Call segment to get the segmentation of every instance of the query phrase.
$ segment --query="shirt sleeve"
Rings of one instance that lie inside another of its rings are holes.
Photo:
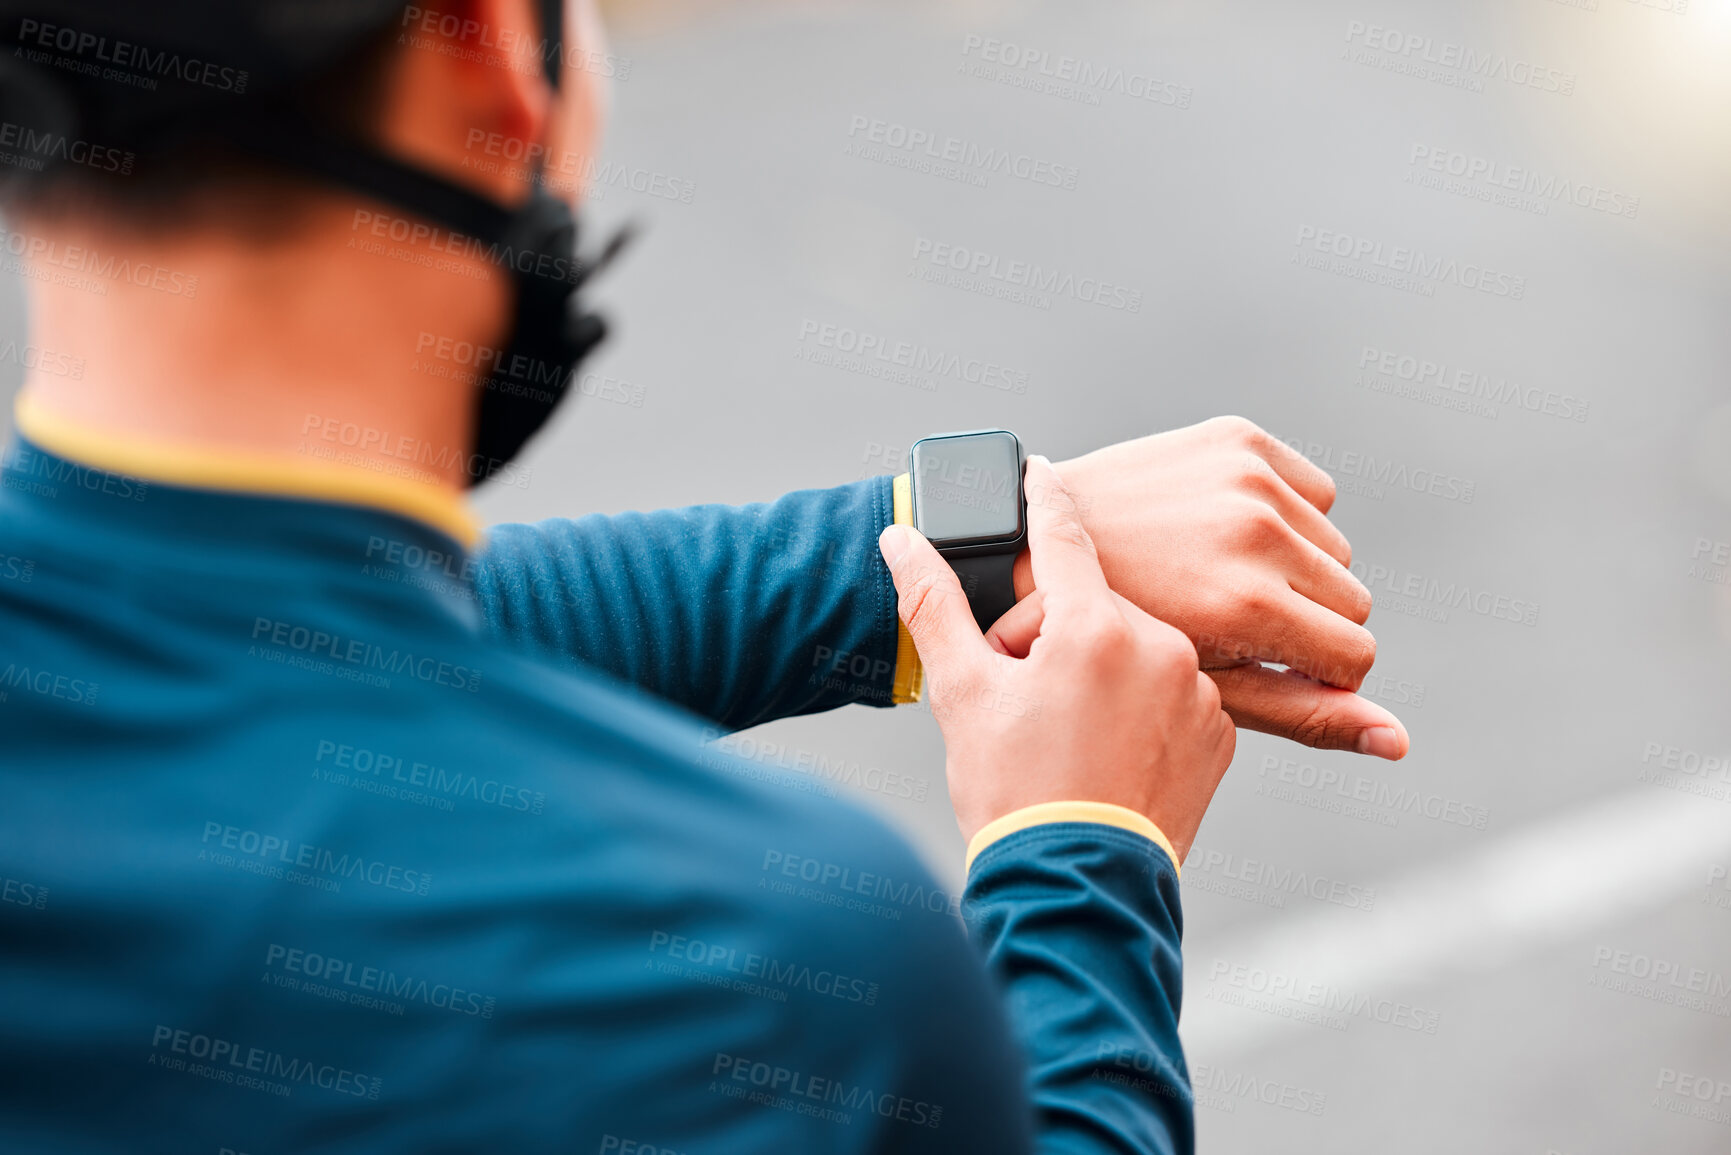
[[[876,478],[828,489],[798,491],[773,502],[741,506],[703,505],[679,509],[494,526],[474,564],[474,585],[485,627],[496,636],[558,662],[597,667],[732,730],[854,703],[882,706],[919,699],[919,662],[897,616],[895,588],[877,548],[877,535],[893,520],[906,520],[904,479]]]
[[[963,905],[973,937],[1003,992],[1012,1025],[1029,1060],[1028,1083],[1040,1155],[1126,1155],[1130,1152],[1191,1155],[1194,1150],[1193,1099],[1177,1030],[1182,991],[1181,916],[1177,866],[1164,841],[1108,814],[1090,820],[1045,820],[1034,814],[976,838]]]

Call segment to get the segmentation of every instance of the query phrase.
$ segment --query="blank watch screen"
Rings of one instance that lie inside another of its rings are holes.
[[[928,439],[915,444],[911,465],[914,478],[919,530],[937,545],[965,539],[1014,536],[1022,524],[1019,497],[1020,464],[1016,439],[1010,433],[990,433],[976,436]]]

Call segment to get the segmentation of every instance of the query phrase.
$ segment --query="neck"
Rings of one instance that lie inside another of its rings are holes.
[[[474,348],[497,346],[506,330],[508,293],[500,273],[483,258],[396,243],[371,231],[368,221],[398,213],[335,193],[316,191],[303,197],[290,222],[264,235],[255,221],[238,244],[235,222],[208,215],[202,224],[155,232],[69,216],[24,227],[31,264],[31,361],[24,388],[34,406],[98,432],[185,450],[213,450],[281,460],[334,461],[458,491],[466,489],[475,404]]]

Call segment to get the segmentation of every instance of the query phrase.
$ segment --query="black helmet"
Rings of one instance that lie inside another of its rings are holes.
[[[150,155],[189,141],[212,144],[348,187],[472,238],[509,273],[516,292],[513,325],[498,363],[536,367],[536,390],[487,379],[478,394],[472,482],[478,484],[511,460],[567,393],[576,363],[605,336],[603,321],[577,307],[577,288],[618,250],[624,237],[616,237],[593,264],[576,259],[577,224],[568,206],[539,185],[522,206],[503,206],[440,176],[387,156],[311,114],[303,99],[307,85],[382,38],[389,27],[426,19],[456,19],[397,0],[0,0],[0,149],[12,137],[15,182],[39,179],[78,159],[78,145]],[[558,88],[562,61],[562,0],[538,0],[547,80]]]

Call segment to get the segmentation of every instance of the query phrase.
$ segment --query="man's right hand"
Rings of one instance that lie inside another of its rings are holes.
[[[1040,616],[1020,615],[1014,630],[981,635],[953,570],[922,535],[907,526],[891,525],[879,540],[898,592],[899,609],[922,660],[931,707],[944,735],[950,792],[962,833],[969,841],[985,824],[1024,807],[1046,802],[1083,801],[1115,804],[1143,814],[1161,828],[1182,861],[1235,748],[1235,730],[1213,681],[1199,671],[1195,648],[1185,636],[1110,590],[1071,496],[1045,458],[1029,457],[1026,478],[1030,559],[1041,595]]]

